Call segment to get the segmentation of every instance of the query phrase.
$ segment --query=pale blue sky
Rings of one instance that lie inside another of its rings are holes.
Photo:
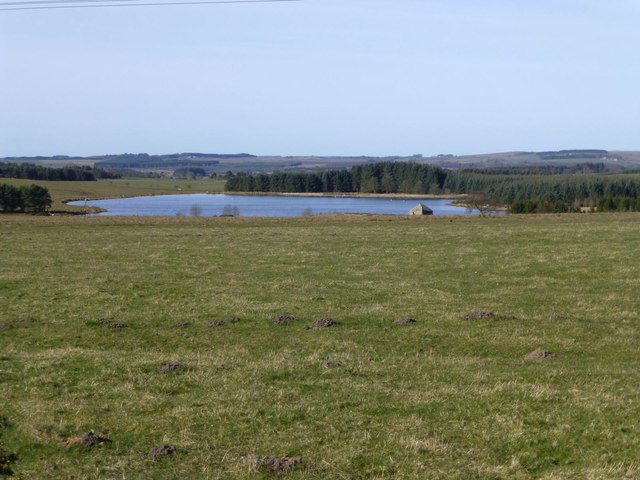
[[[517,150],[544,150],[570,148],[640,149],[640,1],[634,0],[306,0],[300,2],[280,3],[15,11],[0,11],[0,156],[67,154],[87,155],[128,152],[168,153],[186,151],[288,155],[323,155],[462,154]]]

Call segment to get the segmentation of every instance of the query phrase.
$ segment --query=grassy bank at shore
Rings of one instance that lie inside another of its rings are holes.
[[[23,478],[286,479],[584,479],[638,478],[640,474],[640,274],[640,214],[542,215],[538,216],[401,218],[378,216],[325,216],[285,219],[178,217],[167,218],[3,216],[0,220],[0,410],[0,454],[17,453],[12,469]],[[93,447],[80,445],[77,440],[89,431],[112,440]],[[164,443],[176,447],[172,456],[150,456],[149,450]],[[329,329],[310,326],[314,321],[328,316],[338,323]],[[539,348],[554,354],[528,361],[524,356]],[[296,318],[280,325],[271,321],[274,314]],[[272,470],[292,463],[295,456],[302,461],[287,471]],[[414,318],[416,323],[393,324],[399,318]]]

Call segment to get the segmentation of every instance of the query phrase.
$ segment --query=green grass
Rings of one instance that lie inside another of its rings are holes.
[[[19,458],[13,469],[24,478],[287,479],[509,479],[638,478],[640,474],[640,360],[638,353],[640,296],[640,214],[487,217],[483,218],[396,218],[376,216],[314,217],[295,219],[44,217],[8,216],[0,218],[0,324],[0,412],[0,441]],[[303,465],[287,473],[270,473],[255,465],[253,455],[302,456]],[[112,444],[92,449],[64,444],[90,430],[113,439]],[[150,448],[168,442],[179,449],[173,457],[155,463],[148,458]],[[527,363],[522,356],[540,346],[558,354],[557,359]],[[495,311],[496,319],[471,321],[462,318],[472,308]],[[305,327],[324,315],[338,320],[338,327],[324,330]],[[295,314],[292,324],[276,325],[268,320],[273,314]],[[94,322],[102,317],[128,325],[116,331]],[[240,322],[209,328],[209,321],[238,315]],[[172,373],[158,373],[158,366],[173,361],[184,366]],[[395,326],[392,321],[406,316],[419,320],[415,325]],[[338,369],[321,368],[327,357],[341,365]],[[38,323],[20,322],[29,315]]]
[[[202,193],[220,193],[224,191],[224,180],[201,179],[196,180],[178,179],[136,178],[129,178],[80,182],[45,181],[22,179],[14,179],[0,178],[0,183],[6,183],[16,186],[36,184],[46,187],[52,196],[52,210],[60,212],[81,213],[87,210],[87,207],[66,205],[66,201],[73,200],[96,199],[150,195]]]

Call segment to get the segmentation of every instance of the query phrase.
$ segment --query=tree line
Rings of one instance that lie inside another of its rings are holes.
[[[29,186],[23,186],[17,187],[7,184],[0,184],[0,211],[3,213],[9,213],[18,212],[38,214],[45,213],[49,210],[52,200],[47,188],[33,184]]]
[[[441,194],[446,176],[446,171],[436,166],[406,162],[378,162],[352,167],[348,169],[332,170],[321,172],[280,172],[252,175],[242,173],[229,176],[225,185],[225,190],[240,192],[309,193],[397,193]]]
[[[305,193],[396,193],[419,194],[483,194],[489,203],[508,206],[513,213],[535,213],[579,211],[585,207],[600,211],[640,211],[640,173],[606,173],[604,165],[599,163],[589,163],[569,167],[489,169],[485,171],[469,170],[446,170],[436,166],[409,162],[378,162],[345,169],[320,172],[275,172],[271,174],[238,174],[229,176],[225,186],[226,191],[244,192]]]
[[[68,166],[60,168],[45,167],[28,163],[0,163],[0,178],[10,178],[51,181],[94,181],[98,179],[112,178],[120,178],[120,174],[109,172],[103,169],[95,168],[88,166]]]
[[[640,174],[635,173],[617,174],[592,174],[530,175],[489,175],[472,172],[449,172],[445,184],[445,192],[460,193],[482,192],[494,202],[509,206],[512,213],[538,213],[578,211],[585,207],[600,211],[620,210],[627,211],[640,211]]]

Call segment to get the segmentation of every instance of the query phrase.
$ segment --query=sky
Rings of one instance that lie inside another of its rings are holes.
[[[71,155],[195,152],[222,153],[245,152],[260,155],[405,155],[468,154],[521,150],[532,151],[583,148],[640,151],[640,1],[634,0],[304,0],[294,2],[0,11],[0,156]]]

